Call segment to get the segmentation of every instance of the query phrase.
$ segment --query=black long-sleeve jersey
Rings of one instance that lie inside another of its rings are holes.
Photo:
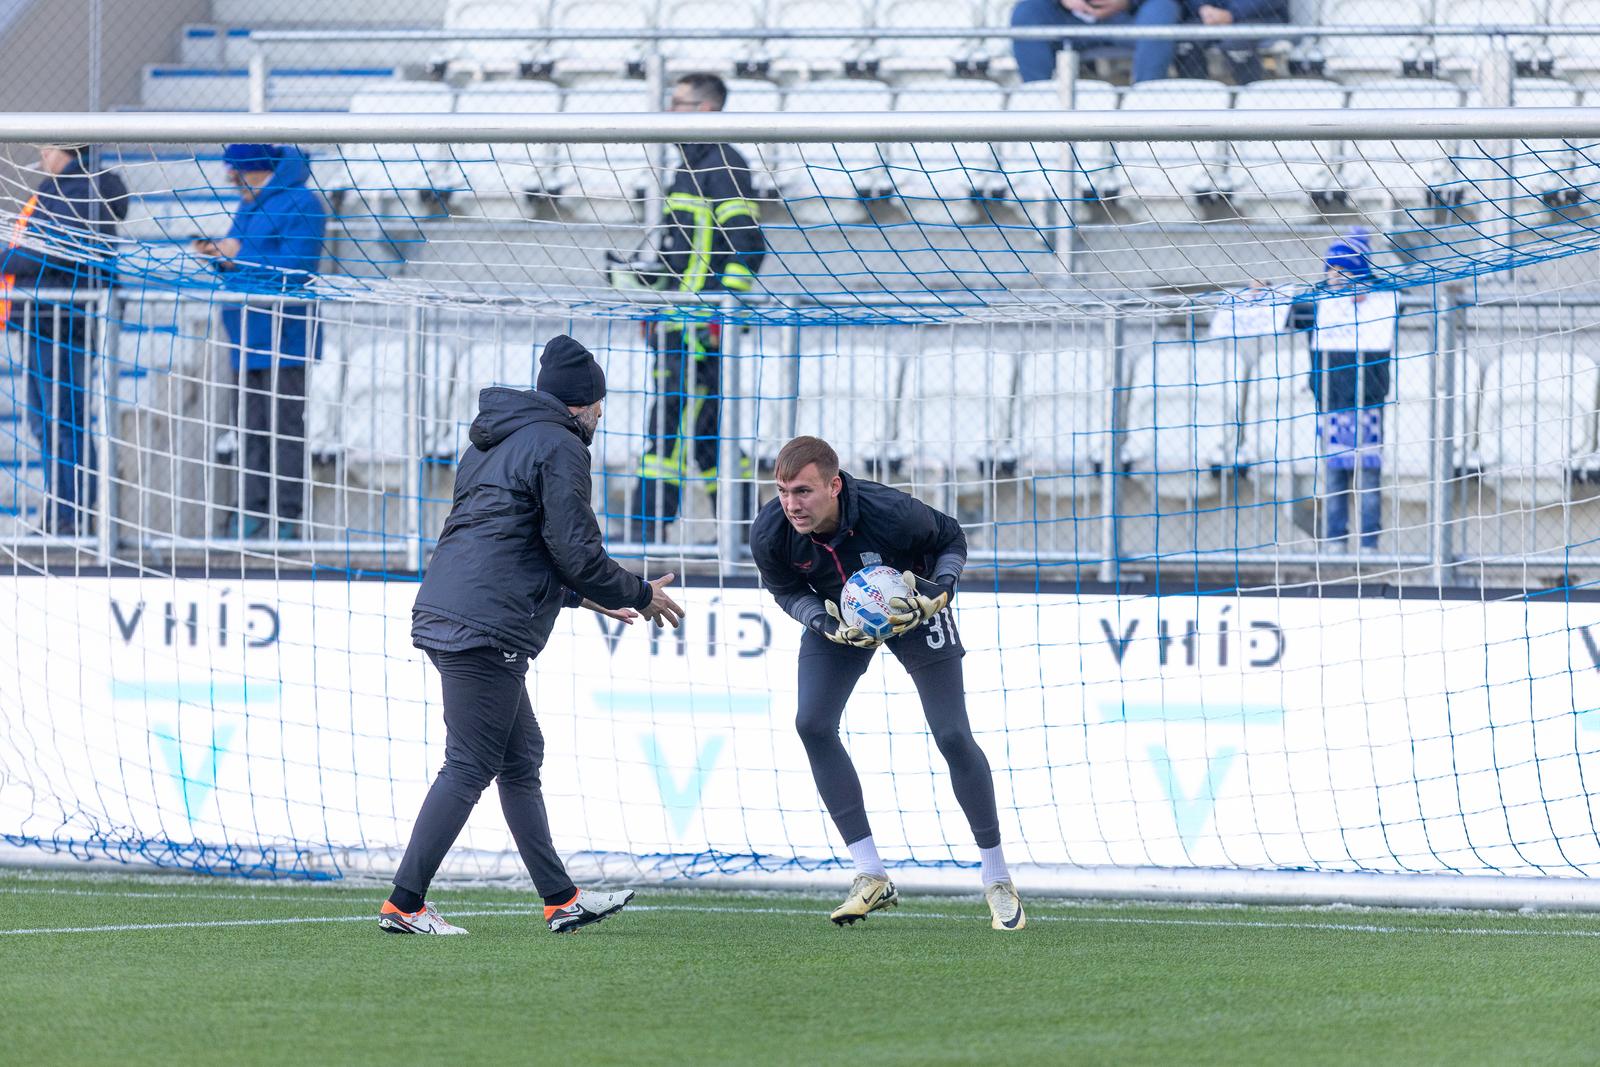
[[[770,500],[759,512],[752,527],[751,549],[764,583],[786,613],[810,629],[826,611],[824,600],[837,603],[849,576],[863,567],[882,564],[955,588],[964,568],[967,554],[966,538],[957,521],[899,490],[842,473],[839,528],[825,539],[796,531],[785,516],[779,499]]]

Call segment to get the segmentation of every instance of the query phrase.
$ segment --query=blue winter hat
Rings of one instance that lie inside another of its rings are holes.
[[[228,168],[237,172],[260,171],[272,171],[276,169],[282,152],[279,146],[267,144],[227,144],[223,152],[223,161]]]
[[[1325,261],[1325,269],[1337,268],[1355,277],[1364,278],[1370,277],[1373,273],[1370,261],[1371,247],[1369,235],[1364,229],[1354,228],[1345,236],[1334,241],[1327,250]]]

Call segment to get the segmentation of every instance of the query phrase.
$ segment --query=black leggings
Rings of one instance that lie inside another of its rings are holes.
[[[799,665],[797,729],[806,751],[819,793],[847,845],[871,835],[859,778],[838,731],[847,700],[871,660],[873,651],[835,645],[809,631],[803,639]],[[953,787],[979,848],[990,848],[1001,844],[990,764],[974,739],[965,707],[963,671],[958,647],[951,653],[930,658],[919,646],[899,642],[921,641],[918,630],[889,643],[915,683],[930,731],[949,768]]]

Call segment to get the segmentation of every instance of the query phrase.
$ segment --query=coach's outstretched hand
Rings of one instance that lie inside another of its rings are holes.
[[[859,626],[847,626],[841,618],[838,606],[831,601],[825,601],[827,617],[818,620],[815,628],[819,634],[834,643],[862,648],[873,648],[881,644],[881,640],[867,634]]]
[[[650,604],[642,610],[643,616],[660,627],[670,625],[674,628],[679,627],[685,610],[665,593],[665,587],[675,580],[675,574],[670,572],[657,579],[649,580],[653,595]]]
[[[890,598],[888,604],[892,634],[897,636],[917,627],[940,612],[948,605],[953,594],[952,588],[920,578],[909,570],[902,573],[903,580],[911,591],[910,595]]]

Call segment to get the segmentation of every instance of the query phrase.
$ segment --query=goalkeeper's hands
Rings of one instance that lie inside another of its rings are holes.
[[[902,578],[910,591],[908,595],[889,598],[888,604],[892,636],[897,636],[917,627],[944,609],[949,603],[954,594],[954,586],[934,582],[921,578],[909,570],[902,573]]]
[[[826,616],[817,618],[811,626],[819,635],[836,644],[845,645],[861,648],[876,648],[882,640],[866,634],[859,626],[848,626],[843,621],[836,604],[830,601],[825,601]]]

